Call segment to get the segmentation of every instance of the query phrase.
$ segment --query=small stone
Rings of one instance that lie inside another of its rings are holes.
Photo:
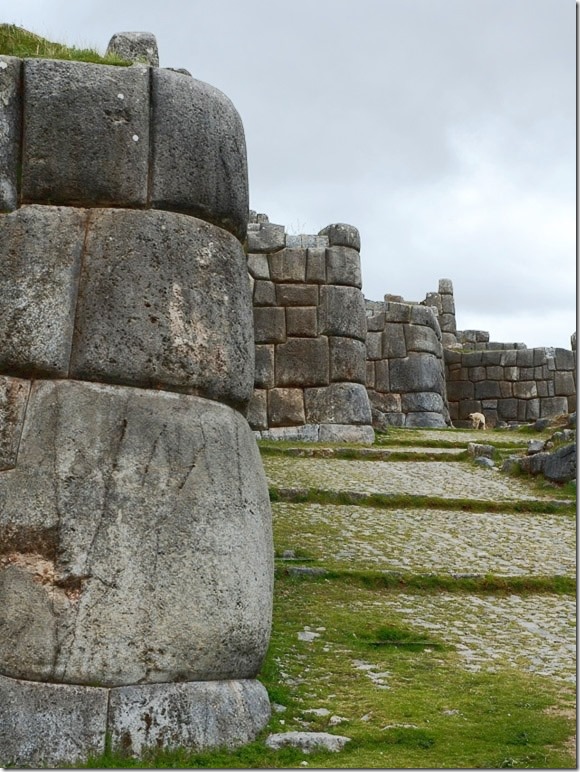
[[[114,34],[109,43],[106,51],[107,55],[113,54],[124,60],[129,61],[135,64],[143,64],[155,67],[159,67],[159,58],[157,44],[155,36],[151,33],[147,32],[123,32]]]
[[[483,456],[475,458],[474,463],[479,466],[491,469],[495,468],[494,462],[489,458]]]
[[[338,735],[334,735],[323,732],[295,732],[297,731],[269,735],[265,742],[267,747],[276,750],[286,746],[296,747],[307,753],[313,750],[323,749],[333,752],[339,752],[350,739],[350,738]]]

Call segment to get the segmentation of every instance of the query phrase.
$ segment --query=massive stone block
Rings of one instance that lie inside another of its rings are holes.
[[[13,374],[63,376],[68,374],[71,351],[80,266],[85,231],[86,211],[65,207],[39,206],[26,206],[14,212],[0,216],[0,241],[2,258],[0,262],[0,371]]]
[[[88,227],[80,282],[70,374],[74,378],[170,389],[198,394],[237,405],[247,404],[253,390],[254,343],[252,338],[251,305],[245,258],[239,242],[224,230],[194,218],[175,213],[151,211],[144,212],[105,209],[92,212]]]
[[[0,376],[0,472],[12,468],[16,465],[17,456],[30,390],[31,382],[27,380]]]
[[[330,352],[329,350],[330,360],[330,381],[337,382],[341,381],[354,382],[365,384],[366,376],[366,348],[364,343],[355,339],[339,337],[333,337],[329,339]]]
[[[224,405],[188,395],[71,381],[35,381],[30,395],[15,469],[0,474],[0,547],[1,551],[0,664],[4,676],[34,680],[112,686],[140,683],[253,678],[258,672],[268,642],[271,611],[272,571],[272,543],[267,485],[254,439],[241,414]]]
[[[284,249],[269,256],[270,273],[272,280],[279,282],[286,283],[298,282],[303,284],[305,282],[307,257],[306,250],[300,249]]]
[[[321,335],[352,337],[364,342],[366,338],[366,317],[362,293],[357,288],[344,286],[329,285],[320,287],[319,331]]]
[[[412,351],[435,354],[440,357],[442,356],[442,346],[434,330],[427,326],[415,324],[405,325],[405,339],[407,351]]]
[[[249,251],[256,253],[271,253],[284,248],[286,238],[284,226],[270,223],[251,223],[248,225],[247,242]]]
[[[397,323],[391,323],[387,322],[382,333],[382,355],[384,359],[402,358],[407,356],[407,350],[405,338],[405,325]]]
[[[394,392],[408,392],[433,391],[444,394],[444,381],[441,360],[434,356],[427,354],[411,354],[407,357],[402,359],[395,359],[390,362],[390,389]]]
[[[256,343],[279,343],[286,341],[286,324],[285,309],[280,307],[260,307],[253,310],[254,324],[254,338]]]
[[[346,383],[335,383],[326,388],[311,388],[305,390],[305,399],[306,419],[308,423],[333,424],[371,424],[370,402],[365,388],[362,384]]]
[[[40,59],[25,59],[24,64],[24,104],[22,170],[22,200],[29,203],[46,202],[76,206],[144,206],[147,201],[149,150],[149,69],[142,67],[121,67],[98,64]]]
[[[268,391],[268,425],[273,427],[301,425],[305,424],[304,399],[304,393],[302,389],[298,388],[275,388]]]
[[[276,352],[276,363],[275,378],[277,386],[314,386],[325,385],[329,383],[328,338],[321,336],[317,338],[289,338],[286,343],[278,345]]]
[[[0,211],[10,211],[16,208],[18,204],[18,183],[20,156],[21,124],[21,77],[22,61],[16,57],[0,56],[0,103],[2,107],[0,114]]]
[[[247,162],[244,132],[240,117],[230,100],[219,90],[207,84],[177,72],[154,68],[151,72],[152,84],[152,137],[151,204],[156,208],[184,212],[213,223],[233,233],[241,242],[245,242],[249,215]]]
[[[318,235],[328,237],[330,246],[339,246],[350,247],[360,252],[361,244],[360,235],[358,229],[351,225],[340,223],[335,223],[327,226],[320,231]]]
[[[327,281],[329,284],[354,286],[360,289],[362,285],[360,258],[359,252],[353,248],[336,246],[326,249],[326,269]]]

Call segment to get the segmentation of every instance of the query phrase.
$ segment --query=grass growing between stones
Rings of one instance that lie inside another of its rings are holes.
[[[130,63],[114,55],[103,56],[93,49],[83,49],[72,47],[59,43],[55,43],[13,24],[0,24],[0,54],[22,58],[45,58],[128,66]]]

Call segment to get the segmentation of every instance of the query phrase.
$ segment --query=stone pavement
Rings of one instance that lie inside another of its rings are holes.
[[[450,509],[385,508],[313,503],[273,502],[275,545],[279,554],[287,548],[309,557],[306,565],[338,570],[371,570],[412,574],[574,577],[576,570],[576,523],[572,513],[472,513],[453,509],[452,499],[468,498],[491,502],[550,501],[550,494],[538,494],[525,479],[510,478],[500,472],[474,466],[471,461],[371,461],[263,455],[269,485],[284,488],[309,488],[366,493],[423,495],[450,499]],[[461,592],[420,593],[409,591],[377,593],[373,600],[361,590],[360,609],[371,603],[399,616],[403,622],[435,632],[438,638],[454,646],[465,669],[494,671],[507,666],[560,681],[575,683],[576,651],[576,605],[575,596],[534,593],[496,595]],[[458,442],[483,441],[481,432],[409,431],[409,439]],[[504,436],[488,432],[484,440],[500,444]],[[428,448],[404,446],[407,452],[425,453]],[[383,448],[396,450],[400,434]],[[513,434],[504,440],[514,442]]]

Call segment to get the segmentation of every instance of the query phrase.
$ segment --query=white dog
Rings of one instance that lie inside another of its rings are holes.
[[[486,430],[486,420],[484,414],[477,412],[475,412],[468,415],[472,422],[472,429],[479,429],[480,427],[484,430]]]

